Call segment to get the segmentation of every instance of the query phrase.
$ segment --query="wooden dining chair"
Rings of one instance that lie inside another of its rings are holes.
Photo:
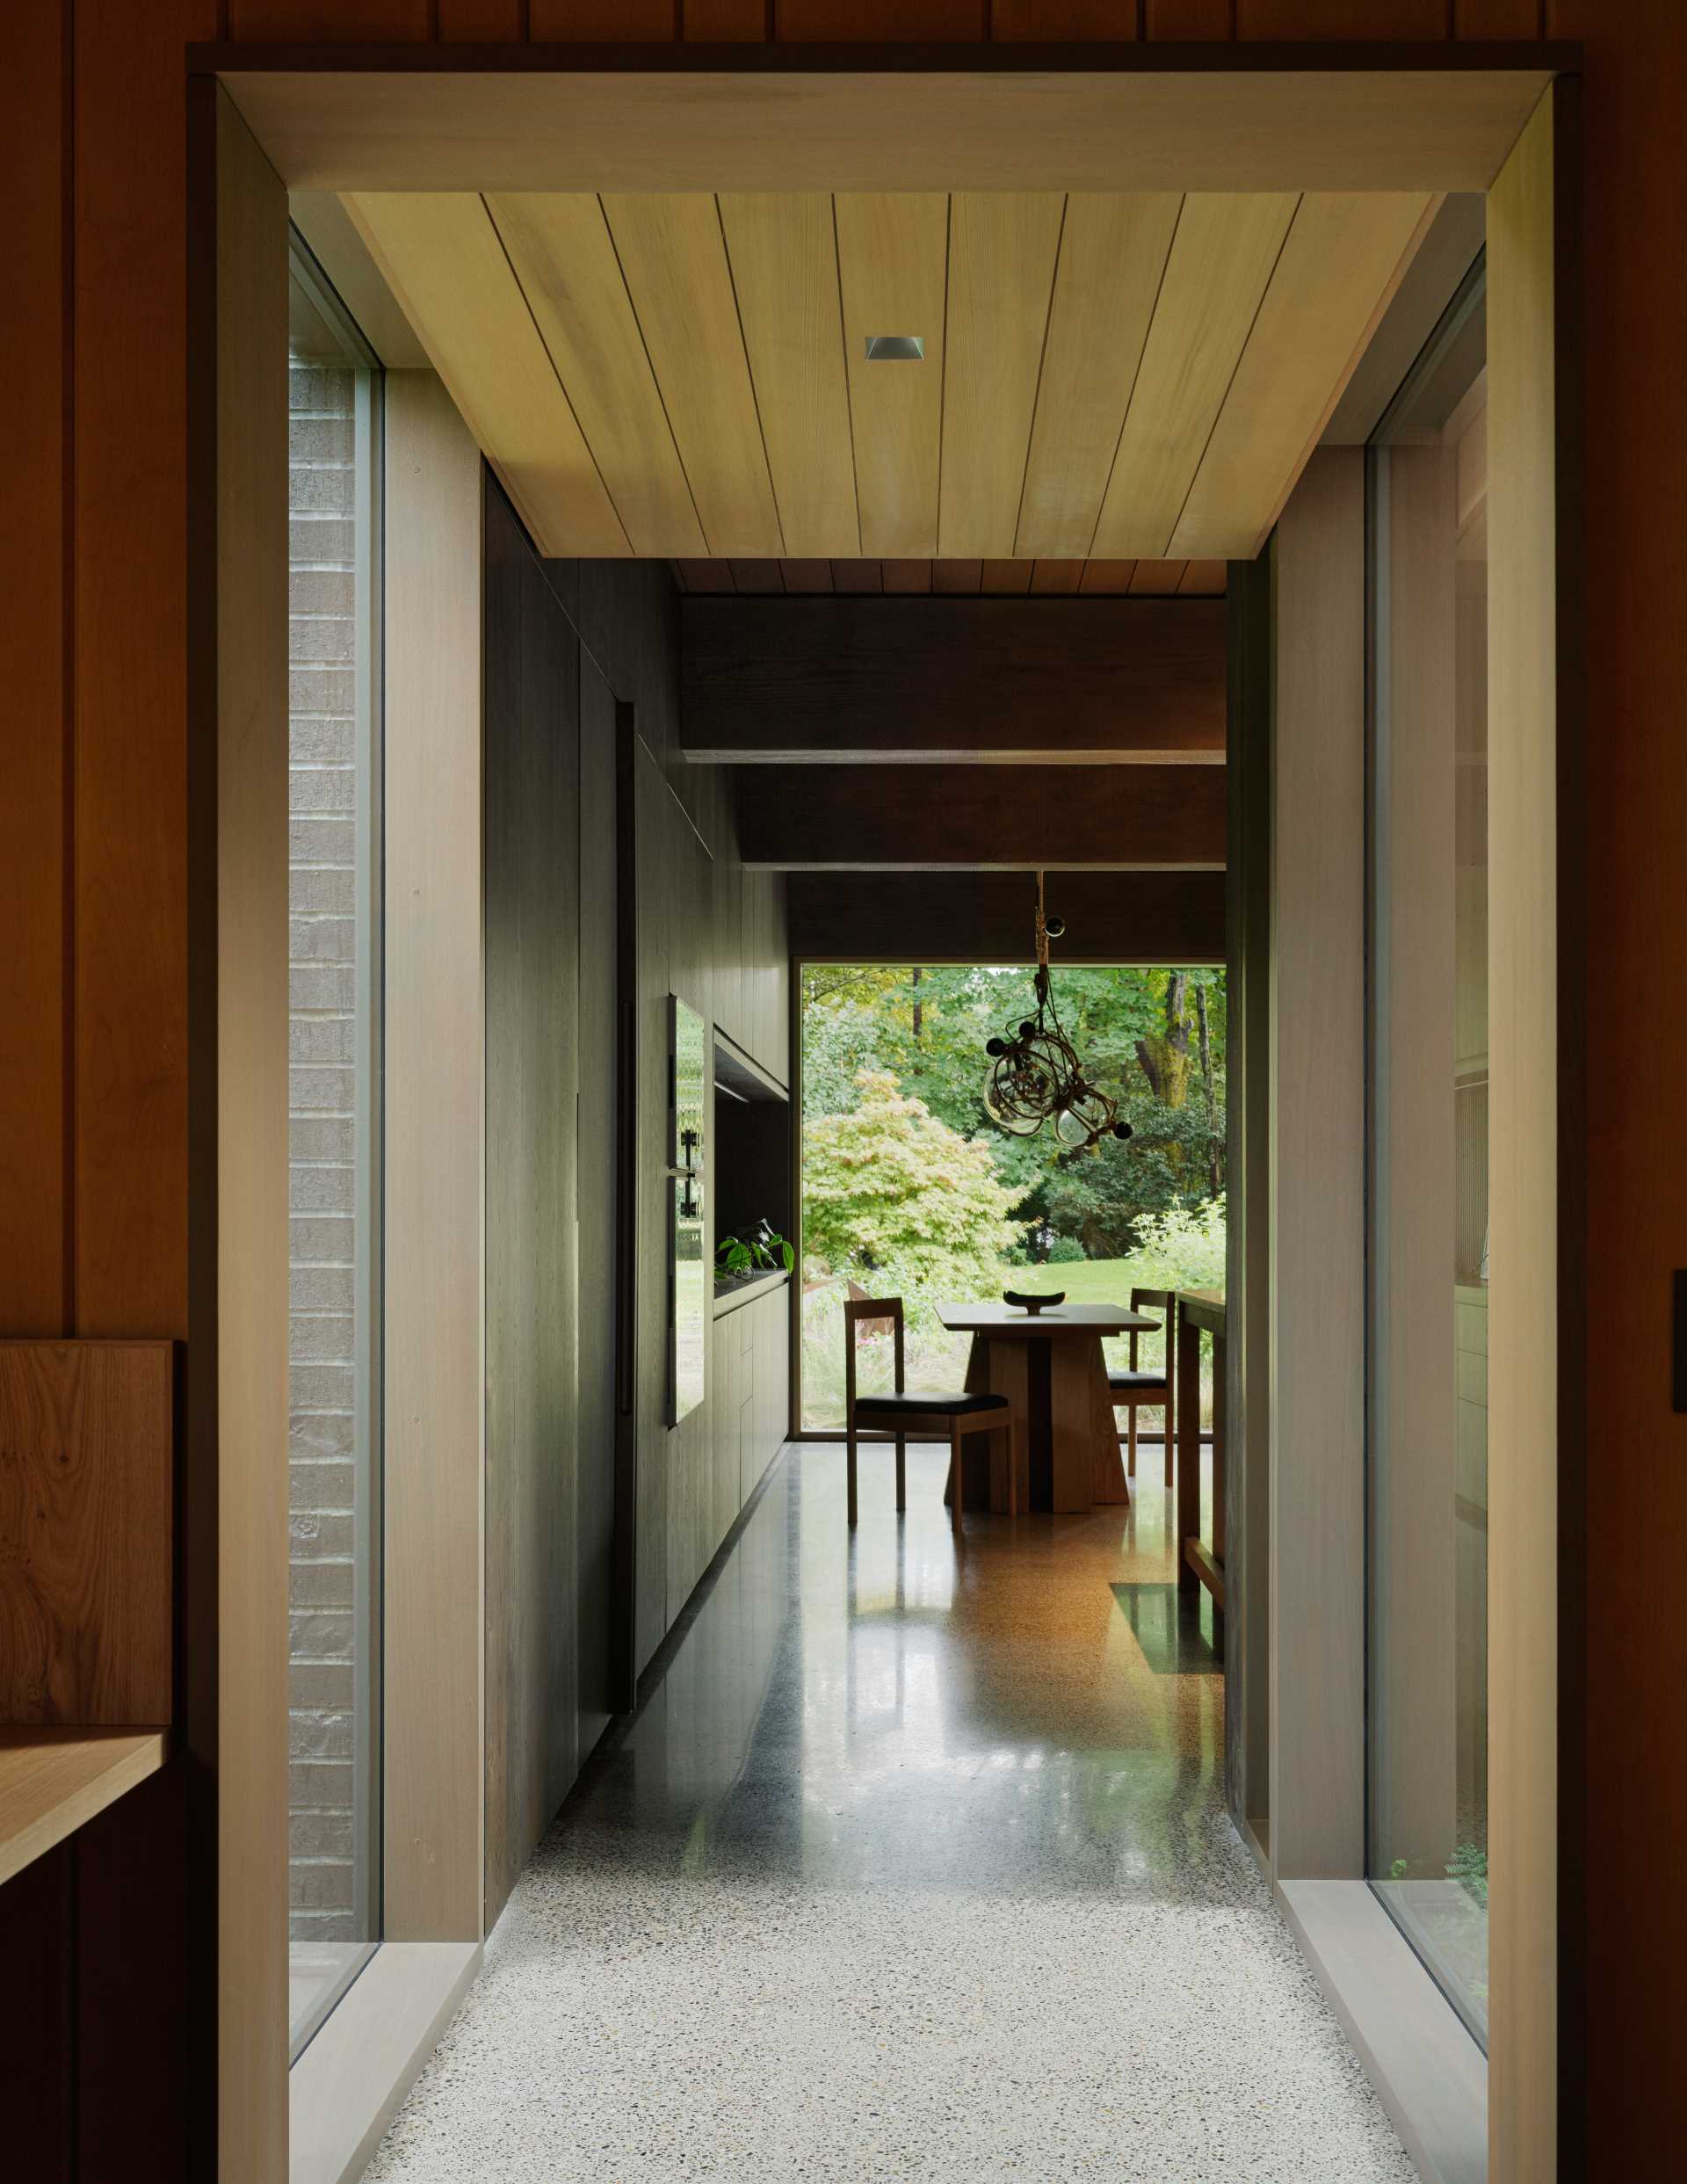
[[[1127,1474],[1133,1478],[1136,1473],[1139,1409],[1162,1409],[1164,1419],[1164,1481],[1169,1489],[1175,1478],[1175,1351],[1177,1317],[1176,1293],[1169,1290],[1133,1287],[1129,1301],[1133,1312],[1147,1307],[1163,1309],[1165,1316],[1165,1348],[1162,1369],[1139,1368],[1140,1330],[1129,1332],[1129,1368],[1109,1371],[1108,1381],[1113,1405],[1127,1408]]]
[[[967,1434],[1007,1430],[1009,1514],[1017,1514],[1017,1459],[1010,1409],[1007,1397],[986,1392],[905,1390],[904,1308],[901,1298],[851,1297],[844,1302],[846,1440],[848,1524],[854,1527],[858,1516],[858,1434],[859,1427],[878,1428],[894,1433],[897,1512],[906,1509],[906,1436],[912,1426],[946,1427],[950,1438],[953,1528],[961,1533],[964,1496],[963,1444]],[[885,1394],[857,1395],[857,1331],[863,1324],[887,1321],[894,1329],[894,1391]]]

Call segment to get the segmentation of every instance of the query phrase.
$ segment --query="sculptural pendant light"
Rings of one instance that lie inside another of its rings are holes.
[[[1009,1134],[1029,1138],[1049,1122],[1058,1141],[1068,1150],[1097,1151],[1104,1136],[1126,1141],[1133,1135],[1130,1123],[1118,1121],[1117,1103],[1088,1078],[1073,1046],[1060,1025],[1050,986],[1049,941],[1063,933],[1063,921],[1046,918],[1044,873],[1037,873],[1035,1014],[987,1041],[986,1052],[992,1059],[984,1090],[985,1107],[994,1121]]]

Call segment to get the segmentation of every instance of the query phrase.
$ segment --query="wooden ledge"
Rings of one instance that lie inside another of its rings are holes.
[[[783,1268],[764,1270],[753,1280],[746,1281],[729,1289],[717,1289],[713,1298],[712,1317],[717,1319],[754,1299],[766,1295],[790,1281],[790,1270]]]
[[[169,1734],[164,1729],[54,1729],[32,1726],[0,1728],[0,1885],[162,1767],[167,1755]]]

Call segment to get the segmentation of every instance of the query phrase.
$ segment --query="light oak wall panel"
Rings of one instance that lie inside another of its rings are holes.
[[[486,1044],[486,1922],[490,1927],[578,1771],[578,1568],[575,1500],[582,1466],[578,1383],[579,864],[580,651],[578,638],[504,498],[489,478],[484,516],[484,901]]]
[[[217,1335],[190,1343],[187,1390],[190,1477],[203,1486],[215,1464],[214,1602],[205,1597],[208,1506],[198,1495],[185,1529],[190,1737],[197,1757],[215,1760],[218,1994],[216,2106],[219,2173],[277,2184],[286,2175],[287,1659],[288,1202],[287,1188],[288,891],[286,207],[285,189],[225,93],[200,85],[194,120],[214,101],[215,235],[214,683],[195,686],[214,744],[196,746],[197,840],[215,845],[213,885],[193,894],[196,1053],[192,1324]]]
[[[1452,471],[1441,447],[1388,449],[1375,519],[1386,558],[1390,642],[1379,649],[1374,774],[1379,858],[1387,874],[1373,911],[1372,1003],[1375,1032],[1372,1112],[1373,1310],[1369,1399],[1376,1449],[1372,1492],[1379,1543],[1371,1672],[1378,1714],[1370,1824],[1377,1856],[1432,1868],[1457,1839],[1457,1389],[1452,1277],[1458,1180],[1452,1085],[1457,1072],[1457,649]]]
[[[865,555],[916,558],[934,555],[938,547],[939,452],[943,399],[950,200],[938,193],[853,194],[834,197],[861,552]],[[868,335],[899,332],[921,336],[925,355],[919,363],[868,363],[865,352]]]
[[[710,554],[778,557],[785,548],[716,201],[708,195],[605,195],[605,208],[692,492]]]
[[[1553,116],[1550,100],[1538,110],[1489,198],[1488,258],[1489,651],[1489,809],[1490,1267],[1488,1377],[1490,1916],[1490,2173],[1495,2184],[1517,2184],[1557,2173],[1560,2055],[1558,1891],[1560,1386],[1541,1361],[1556,1356],[1561,1337],[1558,1288],[1559,1027],[1558,760]],[[1661,1392],[1665,1364],[1661,1344],[1655,1367]]]
[[[1013,555],[1065,204],[1058,193],[958,193],[952,198],[940,494],[939,549],[944,555]]]
[[[1272,742],[1270,1080],[1271,1853],[1278,1878],[1357,1879],[1365,1872],[1365,483],[1363,450],[1342,448],[1316,454],[1284,513],[1275,539],[1275,707]]]
[[[829,193],[722,194],[719,207],[785,548],[793,555],[846,555],[861,550],[851,453],[850,402],[844,362],[837,247]]]
[[[484,1123],[481,867],[481,466],[478,449],[438,379],[409,372],[388,379],[386,405],[387,509],[385,750],[385,1426],[384,1932],[394,1941],[480,1941],[482,1926],[482,1339]]]
[[[1289,194],[1259,194],[1236,199],[1202,194],[1185,199],[1094,540],[1094,552],[1104,556],[1166,556],[1202,456],[1274,269],[1298,201]]]

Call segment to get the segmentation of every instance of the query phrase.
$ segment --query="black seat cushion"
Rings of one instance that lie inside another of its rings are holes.
[[[858,1420],[879,1417],[960,1415],[1009,1408],[1005,1396],[990,1393],[911,1391],[858,1397],[855,1406]]]
[[[1119,1390],[1166,1389],[1169,1379],[1163,1371],[1147,1370],[1109,1370],[1108,1380],[1110,1389]]]

